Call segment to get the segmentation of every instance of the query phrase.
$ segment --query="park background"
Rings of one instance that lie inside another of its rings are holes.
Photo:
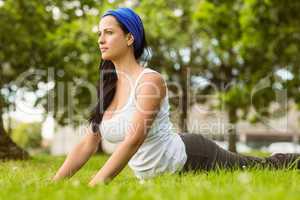
[[[18,157],[27,154],[16,148],[10,138],[22,148],[31,152],[43,146],[45,152],[60,154],[67,153],[84,134],[83,127],[87,125],[88,114],[95,105],[96,95],[96,87],[99,75],[100,54],[97,43],[97,25],[101,15],[106,10],[123,6],[133,8],[141,17],[144,23],[150,54],[143,56],[144,65],[160,72],[168,83],[171,108],[171,119],[177,132],[199,133],[224,142],[223,146],[233,151],[237,151],[236,142],[249,143],[240,149],[259,148],[266,148],[273,142],[294,142],[294,147],[286,143],[279,144],[279,150],[300,151],[299,144],[299,68],[300,32],[298,8],[300,3],[296,1],[244,0],[233,1],[229,0],[201,1],[184,0],[168,1],[56,1],[45,0],[41,1],[0,1],[1,25],[1,50],[0,55],[1,73],[0,86],[1,90],[0,119],[0,158]]]
[[[37,156],[41,162],[48,160],[39,154],[65,155],[84,135],[83,127],[87,125],[88,116],[96,101],[96,86],[99,76],[100,53],[97,42],[97,25],[101,16],[106,10],[123,6],[132,8],[142,17],[151,56],[143,56],[143,62],[146,66],[158,71],[163,75],[168,84],[171,109],[170,117],[177,131],[202,134],[219,141],[220,145],[232,151],[246,152],[263,151],[269,153],[277,151],[300,152],[299,140],[300,76],[300,1],[294,0],[163,0],[124,1],[116,0],[103,1],[89,0],[75,1],[53,0],[0,0],[0,159],[23,159]],[[106,142],[99,151],[104,150],[109,153],[115,148]]]

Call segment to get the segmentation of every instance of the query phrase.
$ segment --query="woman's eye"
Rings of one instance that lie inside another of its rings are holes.
[[[107,31],[108,34],[112,34],[114,32],[110,31]]]

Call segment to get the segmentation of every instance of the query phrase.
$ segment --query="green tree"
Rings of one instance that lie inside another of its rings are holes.
[[[198,29],[202,39],[205,43],[202,57],[206,62],[206,69],[210,76],[209,81],[213,83],[217,86],[221,104],[221,108],[227,111],[230,123],[234,125],[240,118],[247,118],[251,107],[254,107],[257,113],[256,117],[261,119],[265,116],[270,116],[270,111],[269,106],[271,102],[278,101],[281,105],[282,110],[286,107],[287,99],[278,99],[277,94],[284,96],[284,92],[288,91],[288,98],[296,99],[298,94],[291,92],[295,90],[294,86],[299,85],[299,79],[294,77],[300,72],[297,67],[299,60],[298,56],[300,48],[300,42],[297,36],[300,32],[299,23],[300,16],[297,11],[300,7],[299,1],[258,1],[254,0],[232,1],[212,1],[203,1],[199,4],[195,15],[195,19],[198,23]],[[229,150],[236,151],[235,143],[236,139],[235,127],[229,134]],[[283,80],[276,72],[283,69],[293,74],[294,80]],[[238,111],[242,111],[242,115],[238,116]],[[213,63],[210,55],[212,55]]]
[[[38,97],[36,104],[44,107],[46,112],[52,112],[60,124],[77,124],[82,123],[82,120],[87,118],[89,111],[87,107],[93,104],[91,92],[86,83],[95,83],[98,78],[97,71],[100,57],[97,44],[97,36],[94,25],[97,25],[99,15],[103,10],[114,6],[114,4],[102,1],[93,1],[89,0],[81,1],[29,0],[31,1],[19,0],[18,1],[6,0],[0,9],[0,24],[1,28],[0,37],[0,66],[0,150],[0,159],[19,158],[28,158],[28,153],[17,146],[9,137],[4,129],[2,115],[10,105],[14,105],[17,91],[36,91],[44,88],[46,84],[55,83],[47,88],[46,94]]]
[[[20,148],[9,138],[4,129],[2,115],[6,108],[15,103],[11,98],[16,93],[16,87],[10,83],[16,79],[19,74],[30,68],[44,67],[43,57],[46,55],[48,50],[45,39],[45,35],[49,30],[50,32],[53,25],[52,14],[47,12],[44,8],[47,4],[46,2],[40,3],[32,1],[5,1],[3,6],[0,9],[0,18],[1,16],[0,24],[1,28],[0,39],[0,63],[1,67],[0,76],[0,87],[1,91],[0,96],[0,159],[13,158],[27,158],[29,154]]]

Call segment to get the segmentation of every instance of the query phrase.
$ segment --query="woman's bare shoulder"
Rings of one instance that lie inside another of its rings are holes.
[[[161,96],[159,97],[164,97],[166,93],[166,88],[165,81],[162,75],[158,72],[152,69],[146,71],[141,78],[140,82],[137,89],[137,93],[140,94],[151,94],[154,96],[159,95],[156,97]]]

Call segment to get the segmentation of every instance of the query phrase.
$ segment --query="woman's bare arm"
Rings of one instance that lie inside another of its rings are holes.
[[[63,164],[52,179],[54,181],[56,181],[66,177],[70,177],[76,173],[88,160],[97,150],[99,144],[101,140],[101,138],[100,133],[92,133],[90,129],[88,127],[86,130],[86,135],[72,150],[68,155]]]

